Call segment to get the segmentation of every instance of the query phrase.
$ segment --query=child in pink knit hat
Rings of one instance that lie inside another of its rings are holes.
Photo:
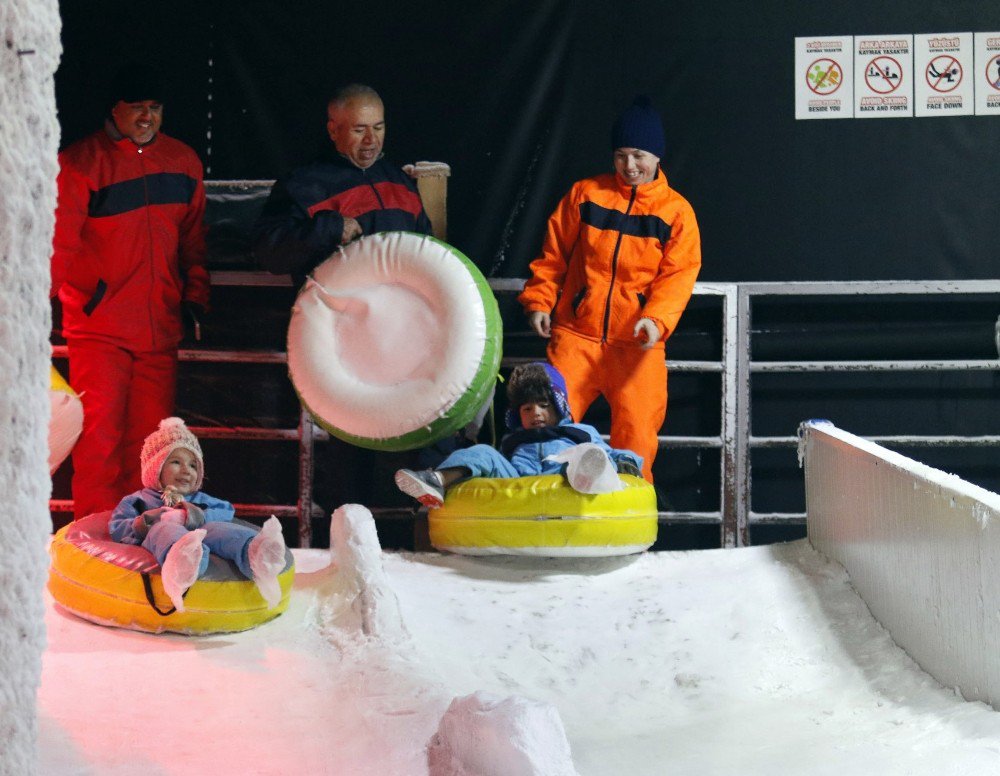
[[[279,521],[273,516],[265,522],[261,530],[233,521],[235,511],[232,503],[210,496],[200,490],[204,476],[203,456],[199,442],[179,417],[162,419],[158,429],[145,439],[141,454],[141,474],[143,489],[124,497],[110,516],[109,532],[114,541],[141,546],[151,552],[160,564],[164,589],[179,612],[185,611],[183,597],[188,589],[208,569],[210,552],[234,562],[244,576],[254,581],[270,609],[281,601],[281,590],[277,577],[284,570],[286,550]]]

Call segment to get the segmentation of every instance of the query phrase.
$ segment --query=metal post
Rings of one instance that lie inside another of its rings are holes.
[[[751,361],[751,294],[740,285],[737,289],[736,320],[735,388],[736,395],[733,432],[735,437],[735,454],[733,478],[733,489],[735,493],[735,503],[732,515],[725,515],[723,521],[723,547],[727,548],[748,546],[750,542],[749,529],[749,517],[751,509],[751,474],[750,447],[751,425],[750,367]]]
[[[738,504],[737,481],[737,463],[738,455],[736,433],[737,385],[735,365],[737,360],[738,337],[737,314],[737,295],[734,286],[728,286],[722,298],[721,411],[720,434],[721,441],[720,472],[720,506],[721,512],[720,535],[720,547],[733,547],[736,530]]]
[[[299,488],[297,506],[297,511],[299,542],[299,547],[311,548],[311,522],[313,510],[312,492],[313,488],[313,464],[314,442],[313,435],[314,427],[312,419],[306,410],[302,409],[300,413],[299,434]]]

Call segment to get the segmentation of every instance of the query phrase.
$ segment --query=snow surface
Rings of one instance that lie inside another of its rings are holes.
[[[46,602],[48,638],[39,697],[40,774],[313,774],[401,776],[429,774],[428,749],[452,700],[480,691],[501,698],[513,696],[553,705],[562,720],[580,776],[663,774],[860,774],[936,776],[1000,773],[1000,715],[984,704],[966,702],[920,670],[873,619],[840,566],[823,558],[805,541],[744,549],[659,553],[609,559],[474,558],[424,553],[383,553],[384,580],[394,589],[406,629],[402,639],[380,640],[362,634],[352,574],[336,574],[325,550],[294,550],[298,569],[290,607],[281,617],[250,632],[206,637],[157,636],[91,625]]]

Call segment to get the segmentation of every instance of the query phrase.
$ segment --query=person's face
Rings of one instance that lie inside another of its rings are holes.
[[[656,176],[659,158],[648,152],[635,148],[620,148],[615,150],[613,157],[616,173],[625,184],[632,186],[640,185],[652,181]]]
[[[137,102],[118,101],[113,108],[111,114],[116,127],[122,135],[128,138],[137,145],[144,145],[152,140],[160,129],[162,122],[163,108],[162,104],[154,100],[145,100]]]
[[[193,452],[184,448],[177,448],[169,454],[161,469],[160,480],[163,490],[171,486],[182,495],[189,495],[195,491],[195,486],[198,480],[198,472],[197,459]]]
[[[520,418],[522,426],[527,429],[549,426],[558,424],[555,409],[549,401],[530,401],[521,405],[519,409]]]
[[[370,167],[379,157],[382,151],[385,134],[384,108],[381,101],[368,98],[357,98],[350,101],[340,108],[331,108],[327,126],[328,132],[338,151],[358,167],[364,169]]]

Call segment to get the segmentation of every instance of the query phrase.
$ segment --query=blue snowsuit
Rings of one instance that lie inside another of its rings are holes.
[[[558,474],[564,472],[564,464],[544,459],[549,456],[579,444],[592,443],[604,450],[615,465],[624,460],[632,462],[638,470],[642,469],[643,459],[632,451],[615,449],[605,443],[596,429],[590,425],[573,422],[566,396],[565,382],[561,374],[549,364],[541,364],[545,369],[554,401],[552,405],[559,420],[556,425],[530,429],[523,428],[518,407],[508,408],[505,419],[509,432],[502,438],[499,451],[488,445],[478,444],[468,448],[456,450],[438,465],[436,469],[461,468],[469,469],[472,477],[496,477],[505,478],[546,474]]]
[[[208,570],[210,552],[234,562],[245,577],[253,579],[248,557],[249,542],[258,534],[255,528],[232,522],[235,512],[232,503],[211,496],[201,491],[186,496],[184,500],[201,508],[205,515],[205,523],[202,527],[207,531],[202,544],[205,548],[199,570],[199,578]],[[109,524],[109,532],[112,539],[125,544],[139,545],[152,553],[161,567],[172,545],[190,531],[177,523],[159,521],[150,526],[145,536],[136,531],[135,518],[147,511],[164,506],[162,490],[144,488],[123,498],[112,513]]]

